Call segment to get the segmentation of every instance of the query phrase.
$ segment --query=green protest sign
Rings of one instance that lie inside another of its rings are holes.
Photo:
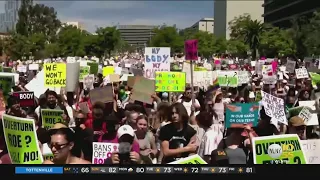
[[[97,74],[99,69],[99,64],[94,62],[87,62],[87,65],[90,66],[90,74]]]
[[[40,149],[38,145],[38,141],[36,132],[35,127],[35,121],[32,119],[21,118],[4,114],[2,118],[3,128],[6,143],[10,158],[13,164],[42,164],[43,158]]]
[[[190,157],[184,158],[167,164],[207,164],[200,156],[196,154],[197,155],[188,156]]]
[[[237,87],[238,85],[238,75],[236,71],[220,71],[218,74],[218,81],[220,86],[229,87]]]
[[[10,93],[12,88],[14,85],[14,77],[11,73],[11,75],[0,75],[0,89],[2,89],[3,94],[5,98],[5,102],[9,97],[9,93]]]
[[[90,66],[80,66],[80,71],[79,75],[80,73],[79,80],[82,81],[83,81],[85,76],[89,75],[90,73]]]
[[[278,135],[261,137],[257,137],[253,138],[252,143],[253,147],[254,164],[306,164],[306,160],[301,144],[299,137],[295,134],[287,134],[285,135]]]
[[[64,123],[64,120],[62,118],[62,114],[64,114],[64,111],[62,110],[43,109],[41,109],[42,122],[42,126],[47,130],[52,128],[56,123]]]

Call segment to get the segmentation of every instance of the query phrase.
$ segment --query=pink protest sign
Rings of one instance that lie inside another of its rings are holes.
[[[186,40],[185,43],[185,59],[188,60],[198,60],[198,40]]]

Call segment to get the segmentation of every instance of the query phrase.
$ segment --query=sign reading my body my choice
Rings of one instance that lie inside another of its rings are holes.
[[[47,130],[51,128],[57,123],[64,123],[64,120],[62,118],[62,114],[64,114],[64,111],[62,110],[45,109],[41,109],[42,123],[43,127]]]
[[[168,47],[146,47],[145,49],[145,53],[144,72],[144,77],[145,77],[149,79],[154,79],[155,77],[155,72],[158,71],[170,71],[170,53],[171,49]]]
[[[66,85],[66,64],[62,63],[46,63],[44,68],[45,80],[45,87],[65,87]]]
[[[158,71],[160,72],[156,72],[155,85],[156,92],[184,92],[185,90],[186,78],[185,73],[177,72],[162,72]]]
[[[20,106],[24,107],[33,106],[34,104],[34,92],[14,92],[13,95],[18,98],[19,98],[19,100]]]

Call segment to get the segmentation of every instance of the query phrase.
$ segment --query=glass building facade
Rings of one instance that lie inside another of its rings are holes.
[[[147,43],[152,37],[155,33],[152,30],[158,26],[139,25],[119,25],[118,28],[121,34],[121,36],[128,44],[141,47],[145,47]]]
[[[291,26],[290,20],[295,17],[304,16],[311,16],[313,12],[320,8],[320,1],[318,0],[264,0],[264,5],[263,3],[264,11],[263,18],[264,16],[264,22],[272,24],[279,27],[285,27],[283,28],[290,27],[290,24]]]
[[[18,20],[18,12],[21,5],[21,0],[5,0],[4,11],[4,13],[1,13],[0,16],[0,32],[5,33],[10,31],[14,29],[16,24]],[[4,8],[2,7],[0,7],[0,8]]]

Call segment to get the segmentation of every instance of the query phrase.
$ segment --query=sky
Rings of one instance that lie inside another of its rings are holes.
[[[176,24],[177,27],[182,29],[191,26],[202,18],[208,17],[213,18],[213,1],[186,0],[174,1],[169,0],[165,1],[154,1],[150,0],[138,1],[110,1],[106,0],[96,1],[79,1],[69,0],[65,1],[59,0],[60,1],[48,0],[39,0],[34,2],[39,2],[53,8],[57,11],[58,17],[62,22],[72,21],[71,22],[77,21],[83,24],[85,29],[93,33],[97,27],[102,27],[120,24],[121,25],[160,25],[164,24],[171,25]],[[0,1],[0,11],[4,11],[4,1]]]

